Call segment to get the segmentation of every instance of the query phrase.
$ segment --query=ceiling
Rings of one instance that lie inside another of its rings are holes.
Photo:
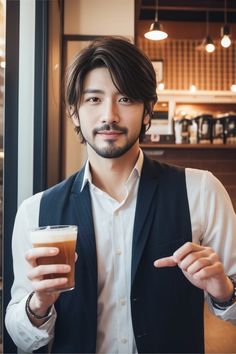
[[[227,23],[236,23],[236,0],[158,0],[158,19],[161,21],[185,21],[206,22],[207,11],[208,11],[209,21],[212,22],[224,22],[225,5],[226,7],[227,19]],[[156,0],[136,0],[136,12],[138,20],[148,20],[152,21],[155,17],[156,5]]]

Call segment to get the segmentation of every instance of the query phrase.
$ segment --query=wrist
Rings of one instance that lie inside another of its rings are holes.
[[[217,299],[211,296],[211,300],[213,307],[218,308],[216,309],[224,310],[228,307],[232,305],[236,302],[236,282],[232,277],[228,276],[229,289],[228,292],[229,295],[223,298],[219,299],[217,297]]]
[[[51,306],[43,307],[39,305],[37,305],[37,300],[35,294],[35,292],[32,292],[28,297],[26,301],[26,307],[25,305],[27,315],[31,318],[39,320],[45,320],[49,318],[50,316]]]

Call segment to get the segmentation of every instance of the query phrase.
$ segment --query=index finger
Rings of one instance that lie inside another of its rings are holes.
[[[204,250],[204,247],[198,244],[191,242],[186,242],[173,253],[173,257],[176,262],[178,263],[189,254],[193,252],[195,252],[199,251]]]
[[[171,256],[167,257],[161,258],[157,260],[154,262],[154,266],[159,268],[164,267],[172,267],[177,265],[177,263],[174,259],[173,256]]]
[[[59,251],[59,249],[54,247],[36,247],[27,251],[25,255],[25,258],[30,265],[34,267],[37,265],[36,260],[41,257],[55,256]]]

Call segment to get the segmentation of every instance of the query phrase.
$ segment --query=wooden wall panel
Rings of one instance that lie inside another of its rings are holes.
[[[149,56],[151,60],[162,59],[164,62],[164,77],[165,89],[188,90],[191,84],[195,84],[198,90],[229,90],[232,84],[236,82],[236,41],[234,40],[229,48],[226,49],[221,47],[219,43],[216,43],[216,50],[212,53],[207,53],[199,40],[183,39],[169,39],[157,42],[145,39],[147,38],[138,37],[137,42],[138,47],[140,48]]]

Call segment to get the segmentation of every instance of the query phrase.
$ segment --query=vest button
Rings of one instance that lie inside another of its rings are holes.
[[[139,334],[138,333],[137,338],[141,338],[147,335],[147,333],[141,333],[143,334]]]
[[[136,302],[140,300],[138,299],[140,298],[136,297],[131,299],[133,300],[131,301]]]

